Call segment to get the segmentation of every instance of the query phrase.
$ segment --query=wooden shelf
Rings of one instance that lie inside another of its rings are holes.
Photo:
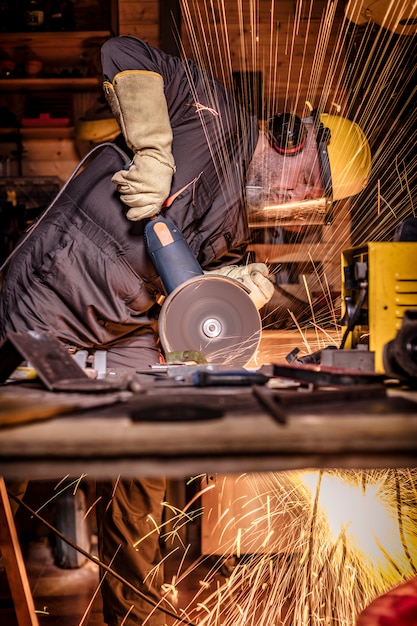
[[[52,41],[55,45],[61,42],[72,41],[70,42],[84,41],[91,38],[103,38],[108,37],[112,34],[109,30],[101,31],[88,30],[90,31],[67,31],[19,32],[2,32],[1,37],[2,45],[15,45],[19,46],[23,45],[50,46]]]
[[[50,126],[48,127],[23,127],[19,129],[0,129],[0,141],[6,142],[9,137],[19,134],[22,139],[43,139],[66,138],[73,138],[74,134],[74,126]]]
[[[52,118],[67,118],[72,126],[52,126],[41,120],[42,126],[0,129],[0,158],[7,159],[10,164],[10,176],[58,176],[62,181],[66,181],[80,161],[79,147],[73,125],[89,110],[95,106],[102,93],[102,80],[98,62],[101,44],[118,33],[118,0],[91,0],[74,4],[74,19],[76,30],[31,32],[27,31],[1,32],[1,47],[4,59],[11,59],[15,63],[12,78],[0,78],[0,106],[11,113],[9,125],[19,125],[22,119],[39,116],[43,113],[49,113]],[[40,72],[34,72],[33,60],[40,61]],[[16,143],[21,148],[17,155]]]
[[[98,79],[94,77],[80,78],[71,78],[73,77],[63,78],[59,77],[55,78],[40,77],[38,78],[22,78],[0,79],[0,92],[19,92],[42,91],[87,91],[96,90],[99,85]]]
[[[96,89],[99,83],[97,77],[93,75],[89,66],[93,57],[97,52],[104,41],[111,36],[111,31],[95,31],[34,32],[2,33],[2,48],[8,56],[16,61],[16,69],[18,73],[17,77],[0,79],[0,92],[7,93],[14,92],[43,91],[86,91]],[[32,58],[40,60],[42,64],[43,70],[39,77],[25,77],[25,63]],[[78,74],[72,76],[74,69]]]
[[[22,138],[31,139],[45,139],[68,138],[73,138],[74,134],[74,126],[68,126],[66,127],[51,127],[21,128],[21,134]]]

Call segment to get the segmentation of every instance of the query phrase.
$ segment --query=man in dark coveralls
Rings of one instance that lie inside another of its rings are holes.
[[[252,173],[254,196],[265,180],[265,165],[270,158],[282,182],[283,174],[276,161],[285,159],[267,141],[259,142],[258,120],[244,111],[227,90],[190,62],[174,58],[133,37],[115,37],[101,47],[105,95],[123,133],[113,142],[128,154],[129,164],[113,146],[106,146],[68,185],[37,225],[8,266],[1,293],[0,324],[2,338],[10,331],[48,331],[65,345],[74,349],[106,350],[108,367],[122,370],[143,368],[159,362],[157,323],[159,308],[157,300],[164,291],[145,249],[143,235],[144,221],[162,211],[182,232],[204,271],[215,271],[244,282],[259,310],[272,298],[273,288],[264,263],[246,264],[244,258],[248,229],[244,190],[249,166],[256,147],[262,173]],[[101,497],[97,508],[99,539],[99,558],[158,602],[163,578],[158,534],[165,488],[164,479],[122,480],[97,485]],[[141,599],[108,573],[102,584],[105,621],[111,626],[141,624],[163,626],[165,615]],[[308,176],[296,174],[291,183],[298,199],[318,197],[324,193],[314,160]]]
[[[165,202],[169,218],[180,228],[204,270],[226,271],[236,278],[241,274],[259,308],[270,299],[274,287],[267,278],[268,270],[264,264],[236,266],[242,261],[248,230],[243,200],[244,174],[257,141],[257,121],[236,110],[236,103],[221,85],[213,83],[191,63],[187,65],[131,37],[120,37],[106,42],[101,50],[106,96],[124,134],[115,141],[134,160],[129,170],[124,169],[125,161],[112,146],[104,148],[66,188],[63,194],[38,224],[8,266],[1,293],[0,324],[2,338],[10,331],[48,331],[68,347],[107,350],[107,367],[123,370],[143,368],[159,362],[157,335],[158,298],[162,292],[162,286],[145,251],[142,220],[160,212]],[[97,510],[100,558],[155,600],[159,600],[163,575],[157,527],[160,523],[165,484],[164,479],[140,479],[98,484],[100,499]],[[147,619],[152,608],[108,573],[102,584],[105,621],[110,625],[141,624],[145,619],[148,626],[160,626],[165,622],[163,613],[156,611]]]

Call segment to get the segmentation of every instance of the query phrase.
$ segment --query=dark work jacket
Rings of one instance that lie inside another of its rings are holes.
[[[163,289],[146,252],[143,235],[144,223],[128,221],[125,216],[126,210],[111,179],[114,173],[122,168],[132,156],[121,136],[113,144],[102,149],[74,179],[70,181],[9,264],[1,293],[0,312],[0,331],[3,338],[8,331],[50,331],[65,343],[81,347],[108,347],[127,337],[145,332],[155,325],[158,309],[154,304]],[[257,119],[246,116],[224,87],[211,80],[189,61],[182,62],[132,37],[117,37],[105,43],[102,54],[104,77],[111,80],[114,74],[125,69],[143,69],[159,72],[163,77],[173,135],[173,153],[177,169],[172,182],[171,195],[186,187],[164,213],[182,232],[204,270],[241,261],[248,235],[247,221],[243,200],[244,176],[258,138]],[[126,158],[118,152],[117,147],[123,148]]]

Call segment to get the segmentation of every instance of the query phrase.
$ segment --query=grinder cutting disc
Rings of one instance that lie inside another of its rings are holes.
[[[162,307],[159,319],[159,335],[165,352],[192,350],[200,352],[209,362],[226,365],[243,366],[252,358],[258,348],[261,336],[261,320],[257,309],[244,288],[233,279],[214,275],[197,276],[182,284],[168,295]]]

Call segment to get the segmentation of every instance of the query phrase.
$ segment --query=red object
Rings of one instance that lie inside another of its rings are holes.
[[[376,599],[366,608],[359,615],[356,622],[356,626],[417,626],[417,576],[399,585]]]
[[[21,127],[66,127],[70,125],[70,118],[55,118],[51,117],[49,113],[41,113],[38,118],[23,118],[21,122]]]

